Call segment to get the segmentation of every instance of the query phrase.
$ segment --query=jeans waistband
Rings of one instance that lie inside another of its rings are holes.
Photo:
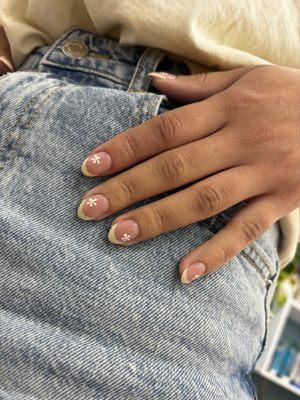
[[[171,57],[170,55],[159,49],[141,46],[124,46],[118,40],[89,32],[77,28],[73,28],[64,34],[51,46],[46,46],[36,50],[32,54],[24,63],[19,70],[37,70],[42,72],[49,70],[49,67],[91,74],[95,77],[101,77],[108,78],[117,83],[123,84],[129,92],[133,92],[148,91],[151,83],[151,79],[148,75],[151,71],[162,70],[177,74],[189,74],[189,70],[184,62]]]

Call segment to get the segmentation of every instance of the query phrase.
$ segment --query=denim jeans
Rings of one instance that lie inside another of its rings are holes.
[[[277,224],[216,272],[188,285],[181,285],[178,273],[178,262],[188,252],[214,235],[243,204],[239,204],[212,218],[127,248],[115,246],[107,240],[107,233],[114,216],[101,222],[85,222],[76,218],[77,207],[84,193],[102,179],[84,177],[80,170],[81,163],[91,149],[129,127],[140,124],[157,114],[165,112],[177,106],[152,88],[148,72],[164,67],[176,73],[188,73],[182,63],[173,60],[157,49],[121,46],[117,41],[76,29],[64,34],[53,46],[36,49],[28,58],[19,71],[3,76],[0,81],[1,104],[0,137],[0,398],[29,400],[84,399],[172,399],[239,400],[257,399],[249,376],[264,346],[269,315],[269,305],[278,272],[277,244],[280,236]]]

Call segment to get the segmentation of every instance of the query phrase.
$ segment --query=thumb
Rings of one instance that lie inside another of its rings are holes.
[[[177,76],[164,72],[152,72],[148,75],[152,78],[152,83],[159,91],[178,103],[188,103],[203,100],[226,89],[239,79],[242,76],[250,70],[254,68],[254,66],[248,66],[226,71],[212,72],[188,75],[181,75]]]

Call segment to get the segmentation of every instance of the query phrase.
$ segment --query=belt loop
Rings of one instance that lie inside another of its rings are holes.
[[[150,48],[146,48],[146,49],[141,56],[138,62],[134,73],[128,88],[127,92],[143,92],[148,91],[151,82],[151,78],[148,75],[150,72],[155,71],[160,62],[166,54],[162,51],[157,49]]]

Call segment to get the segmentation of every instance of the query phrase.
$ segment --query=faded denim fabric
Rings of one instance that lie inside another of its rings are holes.
[[[121,46],[117,41],[75,29],[67,33],[51,47],[37,49],[25,62],[20,71],[6,75],[0,81],[1,108],[0,129],[0,398],[6,400],[108,399],[145,400],[167,399],[244,400],[257,399],[249,376],[265,343],[269,306],[278,270],[277,247],[279,232],[277,224],[218,271],[189,285],[181,285],[178,273],[178,262],[187,253],[217,232],[243,203],[205,221],[127,248],[112,245],[106,238],[113,216],[102,222],[85,222],[77,219],[76,210],[85,191],[100,182],[100,178],[86,178],[81,174],[80,166],[87,153],[100,143],[125,130],[175,106],[151,87],[148,73],[163,66],[174,72],[187,73],[180,62],[174,62],[157,49]],[[68,50],[75,39],[78,52],[75,59]]]

